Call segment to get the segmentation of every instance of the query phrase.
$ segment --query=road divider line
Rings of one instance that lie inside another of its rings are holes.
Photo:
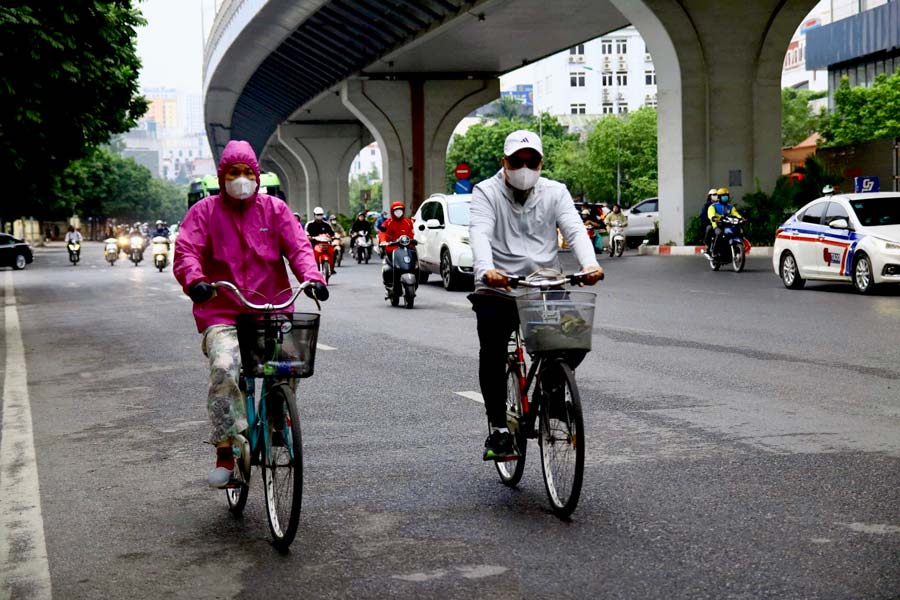
[[[320,343],[317,343],[317,347],[319,350],[328,351],[333,351],[337,350],[337,348]]]
[[[454,394],[474,401],[479,403],[484,404],[484,400],[482,395],[480,392],[472,391],[463,391],[459,392],[454,392]]]
[[[28,393],[25,354],[15,299],[12,272],[7,270],[5,278],[5,324],[6,366],[3,393],[2,433],[0,439],[0,512],[0,599],[16,596],[24,590],[27,598],[52,599],[51,581],[44,532],[30,402]]]

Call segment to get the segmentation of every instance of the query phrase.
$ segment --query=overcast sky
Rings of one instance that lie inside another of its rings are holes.
[[[202,84],[203,26],[201,15],[201,0],[144,0],[138,5],[149,25],[138,29],[137,50],[143,64],[140,79],[142,86],[174,88],[187,93],[200,93]]]

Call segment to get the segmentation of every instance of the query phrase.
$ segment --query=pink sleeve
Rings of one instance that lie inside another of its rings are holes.
[[[176,240],[173,263],[173,272],[177,280],[181,285],[185,293],[198,281],[206,281],[202,267],[202,258],[206,251],[206,242],[207,238],[206,229],[207,213],[203,211],[204,205],[197,204],[188,211],[179,229],[178,236]]]
[[[286,203],[280,202],[281,207],[276,202],[276,214],[275,219],[278,224],[281,240],[281,253],[286,257],[295,276],[301,281],[318,281],[325,284],[324,278],[318,270],[313,251],[305,230],[293,215]]]

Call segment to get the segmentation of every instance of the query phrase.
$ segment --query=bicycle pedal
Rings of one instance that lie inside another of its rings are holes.
[[[237,489],[242,487],[246,484],[243,480],[233,477],[220,489]]]

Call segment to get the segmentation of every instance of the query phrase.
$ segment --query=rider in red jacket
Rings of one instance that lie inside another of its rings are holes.
[[[411,218],[404,217],[405,207],[402,202],[393,202],[390,207],[391,211],[391,217],[385,221],[378,229],[385,233],[386,241],[394,241],[403,235],[408,235],[412,240],[414,236],[413,222]],[[386,253],[391,253],[398,247],[395,245],[390,245],[385,247]]]

